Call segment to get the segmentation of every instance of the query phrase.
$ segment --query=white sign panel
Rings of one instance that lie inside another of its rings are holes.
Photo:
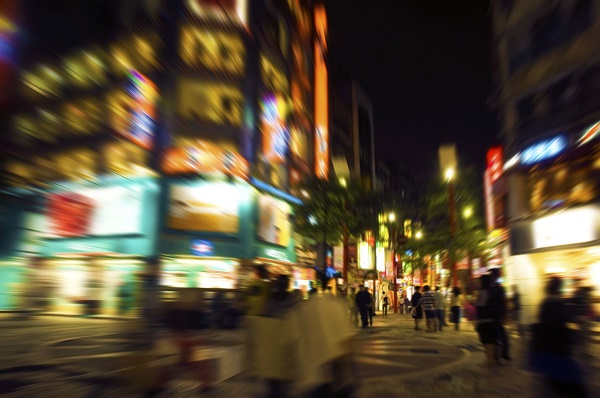
[[[123,234],[136,234],[141,232],[143,189],[139,186],[132,186],[130,187],[113,187],[93,189],[90,193],[95,200],[95,207],[92,220],[91,230],[91,234],[97,236]]]
[[[379,248],[376,248],[376,265],[377,271],[384,272],[385,272],[386,261],[385,256],[385,248],[381,247],[377,247]]]
[[[556,214],[550,215],[533,221],[533,232],[534,248],[543,248],[588,242],[598,239],[597,228],[599,218],[599,210],[595,207],[592,206],[583,208],[564,210]]]
[[[371,269],[371,251],[368,243],[366,242],[361,242],[358,246],[359,268],[362,269]]]

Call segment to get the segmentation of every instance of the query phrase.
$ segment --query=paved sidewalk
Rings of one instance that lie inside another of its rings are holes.
[[[456,397],[476,398],[523,397],[553,397],[534,375],[525,369],[525,351],[526,341],[510,332],[511,354],[513,359],[510,363],[490,369],[480,365],[484,362],[484,353],[472,325],[465,323],[461,325],[463,330],[456,332],[452,326],[444,328],[444,332],[430,333],[414,330],[414,323],[408,315],[391,314],[386,318],[376,316],[373,327],[365,330],[359,330],[355,342],[354,368],[359,387],[354,398],[433,397],[437,398]],[[219,384],[209,396],[214,397],[256,398],[264,396],[265,390],[262,384],[251,380],[243,373]],[[587,368],[590,375],[600,374],[600,345],[595,344]],[[375,350],[381,362],[364,362],[362,357],[370,350]],[[600,380],[589,377],[591,383],[588,390],[600,397]],[[382,365],[380,373],[364,371],[364,366]],[[395,354],[402,345],[406,347],[405,352],[399,355]],[[292,391],[292,396],[298,396]]]

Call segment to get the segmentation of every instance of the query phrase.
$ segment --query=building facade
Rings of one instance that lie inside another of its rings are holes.
[[[115,312],[118,288],[124,284],[135,284],[135,274],[144,268],[144,259],[156,255],[163,259],[163,284],[176,288],[232,289],[243,283],[256,263],[268,264],[273,274],[288,273],[299,279],[314,278],[309,271],[295,269],[296,257],[291,215],[293,203],[299,203],[293,187],[311,173],[326,179],[329,171],[328,100],[326,55],[327,27],[324,6],[309,1],[291,0],[214,2],[207,0],[112,2],[108,11],[114,28],[104,35],[55,50],[45,41],[24,50],[3,175],[7,176],[3,213],[15,228],[13,242],[6,247],[2,271],[8,292],[24,281],[26,256],[42,256],[46,269],[56,275],[57,296],[52,308],[60,312],[74,311],[73,298],[86,296],[89,279],[102,281],[101,297],[106,314]],[[6,297],[3,307],[15,305],[14,297]]]
[[[600,143],[597,138],[600,127],[600,64],[598,36],[600,32],[600,1],[547,2],[541,0],[522,2],[505,0],[493,2],[493,44],[495,48],[495,91],[491,99],[500,119],[503,151],[496,152],[496,173],[487,172],[492,205],[488,209],[495,209],[496,214],[488,214],[488,220],[492,220],[492,228],[507,228],[510,238],[509,250],[504,260],[510,284],[518,286],[524,300],[524,314],[527,322],[534,322],[538,305],[544,296],[544,283],[550,275],[560,275],[566,282],[565,294],[570,294],[580,285],[593,286],[596,300],[600,294],[600,193],[598,184],[600,168]]]

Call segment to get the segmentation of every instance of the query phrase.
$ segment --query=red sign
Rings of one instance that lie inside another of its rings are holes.
[[[64,237],[70,237],[83,236],[87,234],[90,226],[94,204],[90,198],[76,193],[70,193],[66,194],[51,194],[48,198],[48,205],[47,212],[49,219],[50,233],[57,236]]]
[[[490,173],[490,183],[492,184],[502,175],[503,169],[503,153],[501,147],[493,147],[488,150],[487,155],[487,167]]]

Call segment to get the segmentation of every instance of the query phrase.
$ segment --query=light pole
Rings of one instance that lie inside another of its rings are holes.
[[[350,288],[348,278],[348,268],[349,261],[348,257],[349,253],[348,236],[348,227],[346,221],[343,224],[343,252],[342,277],[344,282],[346,286],[345,285],[347,294]],[[339,182],[341,187],[347,189],[347,182],[344,177],[340,177]],[[344,210],[347,210],[347,202],[344,196]]]
[[[450,231],[451,237],[454,237],[456,230],[456,216],[455,189],[455,176],[456,172],[453,167],[450,167],[445,170],[445,178],[448,184],[449,206],[449,211]],[[455,256],[451,256],[451,278],[452,286],[457,286],[456,261]]]

